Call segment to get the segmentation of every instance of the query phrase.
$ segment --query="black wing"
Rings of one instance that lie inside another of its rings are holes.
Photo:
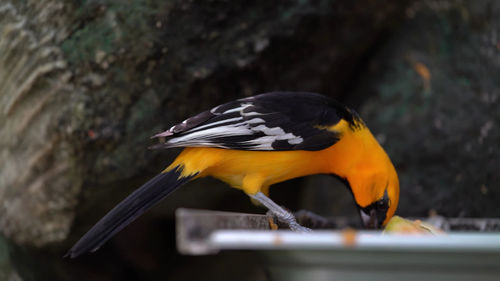
[[[357,116],[344,106],[329,98],[318,94],[299,92],[271,92],[226,103],[192,117],[162,133],[156,135],[153,137],[165,137],[164,142],[152,148],[183,147],[214,147],[245,150],[321,150],[333,145],[340,137],[338,132],[327,130],[326,127],[336,125],[342,118],[354,126]]]

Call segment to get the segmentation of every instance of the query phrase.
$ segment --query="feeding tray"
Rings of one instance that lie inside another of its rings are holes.
[[[177,235],[177,246],[180,253],[193,255],[212,254],[226,250],[249,250],[258,252],[262,258],[261,263],[265,266],[272,280],[398,280],[500,280],[500,219],[440,219],[439,223],[444,230],[451,230],[441,235],[422,235],[384,234],[380,231],[317,230],[310,233],[297,233],[286,230],[270,231],[268,216],[260,215],[186,209],[180,209],[176,211]],[[472,229],[475,231],[458,231],[453,229]]]

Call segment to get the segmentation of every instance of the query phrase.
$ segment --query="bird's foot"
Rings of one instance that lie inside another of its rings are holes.
[[[289,226],[290,230],[303,233],[307,232],[311,232],[311,229],[301,226],[296,220],[293,214],[283,208],[277,204],[264,194],[261,192],[259,192],[254,195],[250,195],[250,197],[257,201],[266,207],[267,207],[272,216],[277,219],[277,221],[281,222]]]
[[[289,226],[290,229],[295,232],[302,233],[311,233],[313,230],[309,228],[302,226],[295,221],[295,223],[290,223]]]
[[[287,214],[283,216],[283,212],[280,217],[275,213],[273,211],[269,210],[266,214],[270,219],[270,223],[271,229],[276,230],[281,226],[282,227],[287,227],[291,230],[295,232],[302,233],[307,233],[312,232],[312,229],[303,226],[299,224],[295,218],[292,213],[287,213]]]

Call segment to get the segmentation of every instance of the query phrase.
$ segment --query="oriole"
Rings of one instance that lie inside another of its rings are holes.
[[[74,257],[88,251],[95,251],[116,233],[181,185],[196,178],[211,176],[221,180],[233,187],[240,189],[266,207],[279,219],[287,223],[293,231],[310,231],[297,223],[293,215],[272,201],[267,194],[269,185],[294,178],[314,174],[333,174],[345,180],[351,190],[365,227],[377,228],[387,223],[397,208],[399,196],[398,176],[389,158],[357,113],[336,101],[318,94],[299,92],[271,92],[226,103],[187,119],[165,131],[152,137],[161,139],[156,148],[186,147],[165,170],[128,196],[105,216],[70,249],[67,255]]]

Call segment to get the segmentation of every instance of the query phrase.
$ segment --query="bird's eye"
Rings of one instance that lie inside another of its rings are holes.
[[[387,207],[388,205],[388,204],[387,200],[381,200],[377,201],[377,206],[380,208]]]

